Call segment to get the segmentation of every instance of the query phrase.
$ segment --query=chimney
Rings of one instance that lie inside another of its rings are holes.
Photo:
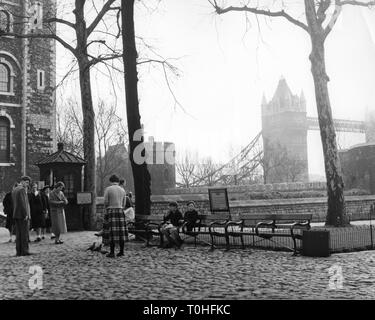
[[[59,142],[57,145],[58,147],[58,151],[63,151],[64,149],[64,143],[63,142]]]

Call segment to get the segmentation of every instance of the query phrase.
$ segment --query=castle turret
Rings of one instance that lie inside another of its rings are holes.
[[[262,105],[262,110],[267,110],[267,112],[262,112],[262,128],[265,169],[264,174],[266,183],[273,183],[295,181],[308,181],[307,140],[307,130],[306,103],[303,91],[300,96],[292,93],[284,77],[281,77],[272,100],[268,104],[263,98]]]

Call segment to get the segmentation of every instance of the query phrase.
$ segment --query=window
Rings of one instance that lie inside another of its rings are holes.
[[[44,71],[40,70],[37,70],[37,89],[39,90],[43,90],[45,87],[45,75]]]
[[[10,15],[7,11],[3,10],[0,10],[0,32],[10,32],[11,30],[11,26]]]
[[[7,65],[0,63],[0,92],[10,92],[10,71]]]
[[[31,29],[32,31],[38,29],[43,29],[43,7],[41,2],[36,2],[32,5],[31,10]]]
[[[10,124],[8,119],[4,117],[0,117],[0,163],[4,163],[9,162],[10,148]]]

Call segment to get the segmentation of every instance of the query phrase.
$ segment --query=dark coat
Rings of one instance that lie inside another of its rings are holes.
[[[7,217],[6,218],[6,228],[9,230],[11,230],[14,225],[13,214],[13,210],[12,193],[10,192],[8,192],[5,196],[3,200],[3,203],[4,213]]]
[[[192,231],[197,221],[198,217],[198,212],[195,210],[191,210],[193,211],[186,211],[184,215],[184,221],[186,222],[187,230],[188,231]]]
[[[164,217],[164,222],[170,221],[173,226],[177,227],[181,225],[180,221],[183,220],[183,217],[181,212],[177,209],[175,212],[171,211],[168,212]]]
[[[27,218],[28,219],[30,219],[30,208],[29,201],[25,188],[21,186],[17,186],[12,192],[13,214],[13,218],[15,219],[19,219],[23,220]]]
[[[50,228],[51,226],[50,206],[50,205],[48,196],[44,193],[40,193],[43,206],[43,210],[46,215],[47,212],[47,215],[45,217],[45,226],[46,228]]]
[[[31,228],[35,229],[38,228],[44,228],[45,226],[45,220],[43,204],[41,195],[39,192],[36,196],[33,192],[28,194],[29,198],[31,217]]]

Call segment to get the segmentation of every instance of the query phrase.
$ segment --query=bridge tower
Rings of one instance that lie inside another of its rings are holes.
[[[265,96],[263,96],[262,107],[262,132],[263,140],[264,160],[263,167],[264,171],[265,183],[293,182],[300,181],[308,181],[307,131],[306,100],[302,91],[300,97],[292,93],[285,79],[282,77],[279,82],[275,93],[271,101],[267,102]]]

